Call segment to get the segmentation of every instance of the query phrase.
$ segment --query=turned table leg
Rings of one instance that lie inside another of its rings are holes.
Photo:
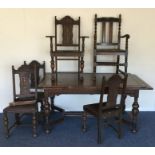
[[[45,93],[45,103],[44,107],[45,121],[45,131],[47,134],[50,133],[49,125],[49,121],[50,109],[50,105],[48,101],[48,92],[46,92],[46,89],[44,93]]]
[[[134,95],[134,101],[132,107],[132,131],[133,133],[137,132],[137,122],[139,110],[138,98],[139,96],[139,91],[137,91]]]
[[[9,136],[9,126],[8,128],[9,124],[8,119],[7,112],[3,112],[3,121],[6,135],[6,138],[10,137]]]
[[[53,110],[54,112],[55,107],[54,102],[55,96],[54,95],[50,97],[51,101],[51,110]]]

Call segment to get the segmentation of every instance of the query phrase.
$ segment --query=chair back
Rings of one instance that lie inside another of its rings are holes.
[[[121,16],[120,14],[118,18],[116,17],[97,17],[97,13],[95,16],[95,24],[94,41],[94,49],[100,49],[104,48],[109,49],[118,49],[120,48],[120,44],[121,28]]]
[[[27,100],[37,99],[37,94],[36,90],[37,86],[36,79],[36,67],[32,68],[29,66],[25,64],[22,65],[17,69],[14,68],[14,66],[12,66],[12,70],[13,86],[13,91],[14,101],[18,101]],[[33,92],[32,93],[30,89],[31,87],[31,83],[30,83],[32,75],[34,75],[34,81],[35,91]]]
[[[119,105],[123,107],[125,103],[124,104],[125,100],[125,93],[127,81],[127,76],[128,78],[127,74],[125,75],[113,74],[106,82],[104,77],[103,79],[101,91],[100,100],[100,112],[102,112],[102,110],[109,109],[111,108],[112,109],[116,107],[118,103],[117,104],[118,95],[120,95],[120,100]],[[103,95],[106,94],[107,94],[107,99],[104,103],[103,100]]]
[[[68,47],[68,51],[70,47],[71,51],[74,47],[76,50],[80,50],[80,17],[76,20],[75,20],[71,17],[70,16],[66,16],[59,20],[58,20],[56,16],[55,17],[55,51],[63,49],[64,47]]]
[[[45,77],[45,60],[42,64],[40,63],[36,60],[31,61],[28,65],[29,65],[31,69],[35,69],[36,73],[36,77],[37,85],[41,82],[40,81],[44,79]],[[31,88],[35,88],[35,77],[34,73],[32,73],[31,78]],[[27,64],[25,60],[24,63],[25,64]]]

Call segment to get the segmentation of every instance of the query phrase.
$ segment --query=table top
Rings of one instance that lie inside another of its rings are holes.
[[[58,74],[57,72],[57,77],[55,80],[51,80],[52,74],[50,73],[46,73],[45,76],[44,81],[43,79],[39,85],[39,88],[52,88],[77,89],[81,91],[85,89],[94,90],[92,89],[99,90],[100,91],[102,78],[104,75],[107,80],[111,75],[112,77],[112,73],[97,73],[95,74],[96,78],[94,80],[94,73],[83,73],[83,80],[80,80],[78,77],[78,73],[72,72],[59,72]],[[148,84],[136,75],[134,74],[129,73],[128,75],[127,84],[127,90],[152,90],[153,88]]]

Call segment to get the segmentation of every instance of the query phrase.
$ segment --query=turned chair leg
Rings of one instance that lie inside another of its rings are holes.
[[[37,132],[36,129],[37,123],[36,119],[37,121],[36,117],[36,113],[33,113],[32,120],[32,130],[33,134],[32,132],[34,138],[37,137]]]
[[[119,116],[118,125],[118,137],[119,139],[122,138],[122,118],[123,117]]]
[[[82,120],[83,124],[82,125],[82,131],[85,132],[86,132],[87,128],[86,122],[87,118],[87,112],[84,111],[82,117],[83,122]]]
[[[19,113],[15,113],[15,116],[16,124],[19,125],[21,124],[20,120],[20,116]]]
[[[40,105],[41,112],[44,112],[44,105],[42,101],[41,103],[41,107]]]
[[[98,144],[101,144],[103,141],[103,136],[102,138],[103,134],[102,131],[104,127],[104,121],[102,121],[102,120],[98,118],[97,121],[97,127],[98,133],[97,138]]]
[[[7,112],[4,112],[3,115],[3,121],[5,130],[6,138],[10,137],[9,136],[9,132],[8,123],[9,125],[8,119]]]

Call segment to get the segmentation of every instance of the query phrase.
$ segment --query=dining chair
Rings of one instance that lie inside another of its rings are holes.
[[[5,108],[3,110],[3,120],[6,136],[8,138],[10,134],[10,132],[12,128],[22,124],[22,119],[25,114],[31,114],[32,116],[32,133],[33,137],[36,137],[37,135],[37,116],[38,112],[37,97],[37,89],[36,74],[36,70],[35,72],[36,66],[35,68],[31,68],[31,67],[25,64],[23,64],[17,69],[14,68],[14,66],[12,66],[12,71],[13,89],[13,101],[9,103],[9,105]],[[32,74],[34,75],[34,90],[35,91],[31,92],[30,88],[31,90],[30,82]],[[15,116],[15,120],[12,125],[10,125],[9,120],[10,118],[10,121],[12,117],[10,116],[14,115]]]
[[[94,55],[93,72],[95,73],[97,72],[97,68],[101,70],[106,68],[107,70],[107,67],[115,67],[112,72],[115,73],[127,73],[128,61],[128,41],[130,37],[130,35],[128,34],[122,35],[121,32],[122,17],[120,13],[118,17],[98,17],[96,13],[95,15],[94,24]]]
[[[77,63],[77,70],[74,72],[78,72],[78,75],[81,80],[83,77],[84,62],[85,44],[85,38],[89,38],[86,36],[81,36],[81,21],[80,16],[78,19],[74,19],[70,16],[64,16],[63,18],[59,19],[55,16],[55,35],[53,36],[45,36],[49,38],[50,38],[50,45],[51,65],[51,69],[53,80],[57,78],[53,76],[56,75],[57,75],[58,69],[58,61],[62,61],[63,64],[66,64],[66,61],[76,61]]]
[[[121,138],[122,136],[121,126],[122,122],[122,118],[123,110],[125,102],[125,91],[126,87],[127,75],[122,75],[122,76],[118,74],[113,74],[107,81],[103,76],[102,83],[100,94],[100,98],[98,103],[94,103],[85,105],[83,107],[84,112],[83,113],[83,123],[82,130],[85,132],[87,128],[86,124],[87,114],[89,114],[93,116],[97,119],[97,140],[99,144],[102,143],[102,133],[104,129],[105,124],[107,124],[113,128],[118,133],[118,137]],[[114,121],[115,122],[118,124],[118,128],[114,128],[113,124],[110,124],[112,118]],[[119,98],[120,100],[117,99]]]

